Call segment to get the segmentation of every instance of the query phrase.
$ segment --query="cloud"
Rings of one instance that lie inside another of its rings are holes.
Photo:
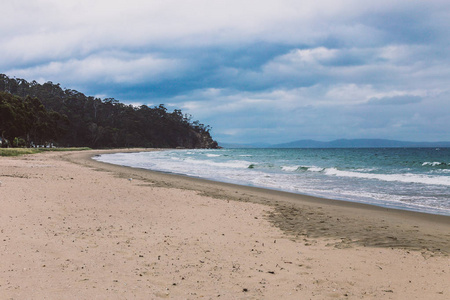
[[[123,53],[111,52],[113,53],[101,53],[81,59],[70,59],[66,61],[59,61],[22,69],[12,69],[7,72],[28,78],[38,78],[42,81],[46,81],[56,77],[61,78],[67,82],[77,83],[81,81],[90,81],[101,82],[105,84],[138,84],[142,82],[158,82],[164,79],[178,77],[182,73],[186,71],[188,65],[185,61],[179,60],[162,58],[152,54],[134,55]]]
[[[342,85],[330,86],[314,85],[316,86],[259,92],[245,92],[223,89],[198,90],[186,95],[170,99],[185,111],[213,126],[213,133],[216,138],[224,142],[237,142],[262,141],[275,143],[307,138],[323,140],[330,140],[338,137],[343,138],[386,138],[408,140],[435,140],[443,134],[450,122],[441,109],[438,114],[434,107],[446,107],[445,100],[450,93],[446,92],[428,94],[421,90],[406,91],[394,90],[381,92],[369,85]]]
[[[368,104],[379,105],[404,105],[409,104],[420,103],[422,100],[422,98],[418,96],[404,95],[406,96],[383,97],[385,98],[373,98],[369,99]]]
[[[230,142],[260,140],[283,142],[300,138],[332,139],[344,137],[427,138],[450,139],[445,126],[449,125],[442,113],[450,108],[445,96],[449,94],[448,83],[450,79],[450,3],[444,0],[420,1],[401,0],[397,1],[322,0],[312,1],[278,0],[221,1],[199,0],[185,1],[165,0],[100,0],[94,1],[18,0],[1,3],[0,34],[0,72],[29,80],[52,81],[87,94],[114,97],[128,103],[166,103],[185,110],[204,123],[212,125],[217,139]]]
[[[388,1],[381,1],[365,3],[358,1],[294,1],[290,0],[268,1],[239,1],[235,0],[223,1],[196,0],[190,1],[142,1],[137,0],[121,1],[63,1],[37,0],[35,1],[16,1],[2,4],[3,17],[0,25],[7,28],[14,24],[14,31],[1,30],[5,35],[3,39],[9,50],[18,51],[26,58],[35,54],[43,55],[44,51],[63,55],[68,52],[74,55],[89,54],[105,47],[125,48],[154,47],[174,48],[249,45],[262,41],[273,44],[306,45],[317,46],[333,39],[345,46],[382,44],[386,34],[398,34],[405,33],[398,28],[386,25],[395,22],[400,13],[403,19],[414,20],[426,20],[431,15],[429,5],[413,5],[408,1],[398,1],[394,4]],[[27,40],[30,47],[42,48],[42,52],[28,51],[22,46]],[[423,31],[427,31],[430,25],[423,21]],[[407,23],[401,28],[410,28],[411,24]],[[8,42],[14,36],[14,42]],[[387,23],[386,16],[390,17]]]

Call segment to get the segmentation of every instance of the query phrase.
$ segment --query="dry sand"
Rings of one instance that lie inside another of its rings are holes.
[[[101,151],[46,153],[13,158],[0,157],[0,299],[288,299],[450,299],[450,218],[387,209],[220,183],[99,163],[89,158]]]

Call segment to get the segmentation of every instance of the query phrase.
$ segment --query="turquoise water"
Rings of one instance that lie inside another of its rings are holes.
[[[95,159],[110,163],[204,178],[219,181],[286,191],[329,198],[339,200],[344,200],[394,208],[446,215],[450,215],[450,148],[369,148],[365,149],[229,149],[207,150],[173,150],[153,152],[106,154]]]

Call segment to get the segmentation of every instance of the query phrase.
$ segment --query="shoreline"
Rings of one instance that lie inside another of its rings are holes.
[[[262,189],[211,182],[206,180],[100,163],[90,157],[106,151],[90,150],[81,152],[49,152],[18,157],[0,157],[0,248],[0,294],[6,299],[211,299],[380,299],[448,299],[450,274],[449,258],[450,226],[446,217],[386,209],[365,205],[303,196]],[[125,151],[120,148],[108,152]]]
[[[117,165],[97,161],[91,158],[97,154],[129,152],[154,151],[158,149],[125,149],[120,151],[114,150],[99,150],[94,155],[84,152],[76,153],[67,160],[77,163],[120,174],[125,177],[131,177],[150,182],[156,186],[192,190],[209,197],[262,204],[274,207],[275,213],[269,216],[270,222],[281,229],[292,238],[300,238],[305,235],[311,237],[343,237],[342,241],[335,246],[343,247],[353,244],[369,246],[408,249],[413,250],[425,250],[437,253],[450,254],[450,216],[390,208],[368,204],[341,200],[336,200],[294,193],[216,181],[183,175]],[[318,215],[311,212],[318,209],[322,211]],[[365,224],[359,224],[363,217]]]
[[[305,193],[301,190],[297,191],[293,190],[278,188],[267,187],[262,185],[256,185],[245,183],[237,182],[230,179],[226,180],[217,179],[205,177],[192,175],[183,174],[183,171],[179,172],[174,172],[157,170],[145,169],[147,170],[164,174],[189,177],[195,179],[201,179],[212,182],[223,183],[265,190],[285,193],[299,195],[303,197],[310,197],[318,199],[325,199],[335,201],[340,201],[350,203],[356,203],[390,209],[415,212],[436,215],[440,215],[450,217],[450,210],[445,208],[438,208],[431,206],[423,206],[416,204],[410,204],[402,202],[392,201],[380,201],[376,199],[364,198],[346,199],[344,196],[337,194],[327,196],[323,194],[324,189],[322,186],[317,192]],[[141,152],[145,152],[145,148],[140,151],[130,151],[136,153]],[[113,153],[109,153],[107,154],[123,153],[114,151]],[[142,169],[138,167],[128,166],[133,168]],[[104,162],[108,164],[113,164],[115,163]],[[161,149],[163,152],[166,149]],[[169,150],[175,150],[173,149],[168,149]]]

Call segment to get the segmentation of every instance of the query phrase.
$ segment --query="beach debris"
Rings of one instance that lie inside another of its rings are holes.
[[[0,180],[0,188],[2,186],[2,182]]]
[[[131,181],[134,179],[130,178],[127,180],[131,182]]]

